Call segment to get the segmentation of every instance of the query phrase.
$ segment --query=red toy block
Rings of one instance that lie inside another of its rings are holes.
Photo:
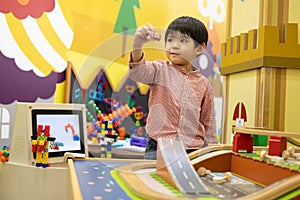
[[[252,153],[253,151],[253,139],[251,135],[247,134],[240,133],[236,133],[233,139],[233,144],[232,151],[238,153],[239,150],[245,150],[249,153]]]
[[[49,137],[50,137],[50,126],[49,125],[45,125],[44,136]]]
[[[274,156],[281,156],[283,151],[287,149],[287,139],[286,137],[276,136],[270,136],[269,143],[269,155]]]
[[[37,148],[37,152],[42,153],[44,149],[44,145],[38,145]]]
[[[32,152],[34,152],[34,154],[37,150],[37,145],[32,145]]]
[[[37,136],[41,136],[41,134],[43,130],[43,125],[38,125],[37,132]]]

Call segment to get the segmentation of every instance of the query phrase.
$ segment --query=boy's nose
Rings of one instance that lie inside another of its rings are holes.
[[[179,42],[175,41],[172,43],[172,48],[177,49],[179,48]]]

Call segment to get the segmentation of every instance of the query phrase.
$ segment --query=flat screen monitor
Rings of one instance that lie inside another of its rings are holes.
[[[16,106],[16,111],[13,134],[10,157],[10,161],[25,164],[35,164],[36,154],[32,150],[32,140],[36,139],[38,135],[38,127],[40,126],[42,131],[49,130],[50,138],[55,139],[54,141],[49,141],[48,152],[49,152],[48,157],[49,163],[59,162],[63,162],[63,157],[66,152],[71,153],[84,154],[87,158],[88,152],[86,142],[86,109],[84,104],[67,104],[45,103],[24,103],[18,102]]]
[[[49,151],[49,157],[58,157],[63,156],[66,152],[81,153],[85,154],[84,147],[84,128],[82,123],[83,119],[82,112],[81,110],[54,110],[32,109],[32,124],[33,136],[36,137],[38,128],[39,125],[43,127],[50,126],[50,138],[53,138],[55,140],[49,142],[48,153]],[[35,159],[35,153],[34,156]]]

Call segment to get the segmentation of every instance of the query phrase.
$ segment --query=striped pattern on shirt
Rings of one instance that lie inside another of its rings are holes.
[[[142,60],[134,64],[130,59],[129,64],[130,69],[129,74],[130,78],[135,81],[150,85],[150,90],[148,103],[149,111],[146,124],[146,131],[149,136],[156,140],[161,137],[166,138],[174,138],[179,137],[183,143],[186,149],[197,149],[202,147],[205,141],[206,144],[213,144],[217,143],[216,132],[216,125],[214,113],[214,104],[212,88],[207,78],[200,74],[197,70],[186,73],[178,66],[173,65],[167,61],[159,60],[151,62],[146,60],[143,54]]]

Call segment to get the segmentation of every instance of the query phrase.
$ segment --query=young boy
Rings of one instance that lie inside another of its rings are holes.
[[[149,24],[143,26],[138,28],[134,36],[133,49],[130,56],[129,67],[129,75],[132,80],[150,85],[150,90],[148,103],[149,111],[146,126],[146,131],[150,137],[146,148],[145,159],[156,159],[157,141],[158,138],[179,138],[183,143],[188,153],[212,143],[217,143],[216,132],[216,127],[214,115],[214,105],[212,89],[208,79],[199,73],[198,69],[192,65],[194,59],[202,53],[207,46],[208,36],[207,30],[203,23],[192,17],[185,16],[175,19],[168,27],[164,36],[165,43],[166,55],[169,61],[159,60],[151,62],[146,60],[145,56],[142,50],[143,44],[154,38],[155,29]]]

